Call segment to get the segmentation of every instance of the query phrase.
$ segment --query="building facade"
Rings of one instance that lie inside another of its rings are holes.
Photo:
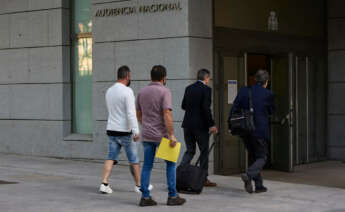
[[[56,157],[102,159],[107,151],[107,139],[105,133],[107,114],[104,100],[105,90],[116,81],[116,69],[122,65],[128,65],[132,71],[132,87],[135,92],[149,83],[151,66],[161,64],[168,68],[167,85],[171,90],[173,98],[173,114],[177,138],[183,143],[182,121],[184,113],[180,107],[185,87],[196,80],[196,74],[199,69],[206,68],[212,71],[214,96],[214,111],[216,120],[221,130],[216,150],[211,157],[216,173],[227,174],[238,172],[246,166],[246,155],[238,139],[228,136],[224,121],[231,103],[231,95],[239,87],[250,83],[252,70],[265,67],[271,71],[273,88],[282,96],[290,96],[286,99],[278,97],[279,114],[272,123],[287,121],[288,125],[272,126],[272,138],[278,142],[271,143],[273,166],[283,170],[292,170],[286,167],[314,161],[330,159],[345,160],[345,101],[342,93],[345,83],[345,14],[341,8],[345,6],[342,0],[329,0],[279,1],[267,0],[255,4],[251,1],[219,0],[117,0],[3,0],[0,10],[0,152]],[[277,32],[268,32],[267,21],[271,9],[277,13],[279,28]],[[287,147],[277,141],[285,132],[288,138]],[[236,89],[228,85],[229,80],[236,83]],[[284,155],[285,158],[275,158],[275,154]],[[309,86],[301,90],[305,84]]]

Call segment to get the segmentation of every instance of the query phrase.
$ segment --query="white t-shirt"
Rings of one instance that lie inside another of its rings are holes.
[[[108,117],[107,130],[115,131],[120,132],[132,132],[135,136],[135,134],[139,134],[138,119],[137,121],[135,102],[135,98],[132,89],[128,87],[121,83],[116,83],[108,89],[105,96],[108,113]]]

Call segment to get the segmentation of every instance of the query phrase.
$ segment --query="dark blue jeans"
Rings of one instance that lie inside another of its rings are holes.
[[[244,139],[245,145],[247,149],[249,154],[249,158],[251,159],[252,163],[248,168],[247,173],[250,178],[255,181],[255,188],[259,188],[263,187],[263,179],[261,175],[261,171],[266,163],[268,150],[267,143],[266,141],[262,139],[258,139],[253,136]]]
[[[150,183],[150,178],[157,147],[159,146],[159,142],[143,142],[144,152],[144,163],[142,168],[141,179],[141,185],[142,197],[146,198],[150,196],[150,192],[148,188]],[[168,161],[164,161],[166,162],[166,174],[169,193],[168,194],[169,197],[173,197],[177,196],[176,185],[176,163]]]

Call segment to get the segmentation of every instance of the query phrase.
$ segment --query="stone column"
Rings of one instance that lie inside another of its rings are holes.
[[[150,83],[150,71],[153,65],[160,64],[167,68],[167,86],[172,90],[173,106],[173,116],[175,123],[175,133],[180,141],[184,143],[181,125],[184,113],[181,108],[181,104],[185,87],[196,80],[197,69],[204,68],[212,70],[213,64],[212,31],[212,0],[140,0],[118,1],[93,0],[93,32],[94,48],[93,52],[94,64],[93,92],[94,124],[95,128],[94,141],[97,145],[97,154],[103,155],[107,147],[105,131],[107,116],[104,100],[105,90],[116,81],[116,69],[122,65],[128,65],[132,71],[132,87],[137,95],[138,90]],[[181,153],[185,152],[183,148]]]
[[[328,78],[328,129],[328,155],[330,159],[336,159],[345,161],[345,98],[344,94],[345,86],[345,10],[344,12],[345,4],[345,0],[329,0],[328,3],[328,69],[329,73]]]

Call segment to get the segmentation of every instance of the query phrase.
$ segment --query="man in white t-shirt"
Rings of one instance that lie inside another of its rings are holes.
[[[138,122],[136,114],[135,99],[132,89],[129,86],[131,81],[130,78],[130,70],[127,66],[123,66],[118,69],[118,79],[116,83],[107,90],[105,98],[108,112],[107,133],[109,144],[109,150],[107,159],[104,164],[103,177],[102,183],[99,189],[100,193],[109,194],[113,192],[109,184],[108,179],[111,173],[113,166],[118,163],[118,156],[122,147],[124,147],[130,166],[130,170],[136,184],[134,189],[137,193],[141,193],[140,188],[140,169],[137,144],[136,142],[139,138],[139,131]],[[150,185],[150,189],[152,189],[152,185]]]

